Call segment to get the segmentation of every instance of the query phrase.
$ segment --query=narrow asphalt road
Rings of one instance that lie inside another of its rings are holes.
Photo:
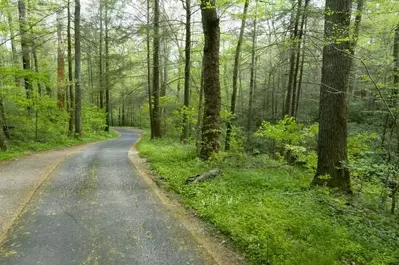
[[[134,169],[128,157],[128,153],[132,144],[139,137],[136,133],[123,129],[116,129],[122,134],[119,138],[96,144],[80,151],[63,162],[52,174],[48,182],[29,204],[24,213],[9,232],[7,238],[0,251],[0,265],[32,265],[36,264],[49,265],[91,265],[168,264],[172,265],[187,264],[215,264],[212,260],[203,252],[189,233],[180,225],[178,220],[171,216]]]

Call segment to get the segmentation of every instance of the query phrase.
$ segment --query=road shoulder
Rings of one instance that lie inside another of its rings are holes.
[[[132,146],[129,152],[129,157],[132,163],[139,173],[139,174],[152,191],[171,214],[180,221],[184,229],[188,230],[193,237],[201,247],[204,254],[209,255],[214,259],[216,263],[222,265],[222,264],[237,265],[246,264],[244,257],[231,247],[229,245],[228,240],[214,229],[186,209],[180,202],[176,195],[168,192],[158,186],[156,178],[152,174],[149,165],[144,158],[141,158],[136,148],[137,143],[141,140],[141,131],[132,129],[135,132],[139,134],[139,138]]]

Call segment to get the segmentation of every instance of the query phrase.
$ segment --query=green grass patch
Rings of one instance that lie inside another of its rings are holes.
[[[10,141],[8,150],[6,152],[0,151],[0,161],[13,159],[19,157],[31,154],[37,152],[51,150],[55,150],[82,144],[104,140],[116,137],[120,134],[115,131],[111,130],[110,132],[103,132],[105,131],[87,133],[81,138],[63,136],[56,139],[52,139],[45,142],[25,141]]]
[[[146,135],[138,145],[139,154],[148,159],[154,172],[161,177],[159,181],[168,189],[177,193],[186,206],[193,209],[204,219],[216,227],[231,239],[239,249],[243,250],[248,261],[253,264],[304,264],[308,265],[353,264],[399,264],[399,229],[398,220],[384,211],[378,211],[369,206],[370,200],[365,200],[370,194],[348,196],[333,192],[325,188],[310,188],[309,184],[313,176],[300,168],[291,167],[263,156],[254,157],[243,154],[220,154],[207,163],[196,158],[194,146],[181,144],[171,139],[151,140]],[[216,167],[222,168],[223,175],[208,182],[184,185],[184,179]]]

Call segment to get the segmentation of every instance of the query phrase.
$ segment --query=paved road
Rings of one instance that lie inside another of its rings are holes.
[[[32,265],[36,264],[49,265],[91,265],[168,264],[172,265],[187,264],[214,264],[212,260],[201,253],[200,248],[187,231],[179,225],[179,221],[170,215],[149,188],[141,179],[129,160],[128,153],[131,145],[139,137],[136,133],[123,129],[117,129],[122,134],[119,138],[89,146],[66,160],[53,172],[49,181],[42,190],[29,204],[26,211],[10,231],[0,253],[0,265]]]

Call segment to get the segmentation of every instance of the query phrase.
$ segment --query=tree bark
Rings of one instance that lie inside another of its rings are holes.
[[[250,0],[245,0],[243,13],[242,16],[239,37],[236,48],[235,55],[233,73],[233,91],[232,93],[230,110],[233,120],[236,110],[236,102],[238,86],[238,75],[240,60],[241,50],[246,21],[249,3]],[[225,144],[225,151],[228,151],[230,148],[230,141],[232,129],[232,120],[229,120],[227,123],[226,137]]]
[[[296,43],[298,40],[298,30],[299,26],[300,12],[302,4],[302,0],[298,0],[297,12],[296,13],[295,18],[291,19],[291,22],[294,21],[294,27],[291,33],[291,35],[290,39],[292,43],[291,43],[290,66],[289,73],[289,77],[286,96],[284,109],[283,116],[290,115],[291,113],[291,103],[293,100],[293,94],[295,90],[296,81],[295,79],[295,75],[296,53],[296,49],[297,45]],[[294,11],[292,15],[293,17],[294,15]]]
[[[99,95],[99,103],[100,109],[104,109],[104,90],[103,61],[103,2],[104,1],[100,0],[99,7],[99,21],[100,25],[99,44],[99,90],[100,88]]]
[[[200,156],[204,159],[209,159],[213,153],[218,153],[220,146],[220,118],[221,98],[220,91],[219,68],[219,59],[220,37],[219,18],[218,18],[215,4],[215,0],[201,0],[201,9],[203,30],[205,39],[203,60],[204,64],[204,72],[203,76],[204,84],[204,91],[205,99],[203,125],[202,130],[202,142]]]
[[[304,36],[304,27],[307,14],[307,8],[310,0],[305,0],[304,8],[303,8],[301,16],[301,25],[300,25],[298,37],[295,44],[296,44],[296,58],[294,75],[292,88],[293,88],[291,107],[291,114],[290,112],[291,117],[296,117],[296,112],[297,106],[296,106],[298,94],[298,75],[300,68],[301,48]],[[302,76],[300,76],[300,79],[302,79]]]
[[[0,150],[5,151],[7,150],[7,142],[6,135],[4,131],[5,123],[3,121],[3,99],[0,99],[0,134]]]
[[[108,26],[109,22],[108,11],[108,1],[106,1],[105,10],[105,21],[104,19],[105,25],[105,98],[106,118],[106,129],[105,129],[108,133],[110,130],[110,81],[109,83],[110,77],[109,54],[109,30]]]
[[[61,111],[62,110],[64,109],[65,93],[65,70],[64,49],[64,43],[62,39],[62,23],[61,18],[62,14],[60,10],[58,13],[57,11],[57,38],[58,42],[57,53],[57,91],[58,107]]]
[[[81,52],[80,45],[81,47],[80,38],[80,0],[75,0],[75,18],[74,22],[75,40],[75,132],[80,138],[82,135],[82,99],[81,78]]]
[[[256,46],[256,39],[257,21],[257,17],[255,13],[254,23],[253,25],[252,40],[251,61],[250,85],[249,92],[249,103],[248,107],[247,126],[247,139],[249,143],[251,137],[252,122],[253,116],[252,112],[253,98],[254,91],[256,79],[256,60],[255,56]],[[256,4],[255,8],[257,8],[257,1]]]
[[[20,28],[21,44],[22,56],[23,68],[26,72],[31,70],[30,54],[30,43],[28,35],[27,24],[26,8],[24,0],[18,0],[19,20]],[[27,75],[24,78],[24,84],[26,92],[26,96],[29,100],[32,96],[32,84],[30,79]]]
[[[70,0],[68,0],[67,7],[67,13],[68,18],[67,27],[67,43],[68,71],[68,79],[69,83],[68,87],[69,97],[69,127],[68,129],[70,134],[72,134],[74,129],[74,124],[75,118],[74,114],[75,112],[74,110],[75,106],[74,102],[73,83],[73,75],[72,62],[73,64],[72,57],[72,50],[71,29],[71,17],[70,4]]]
[[[159,101],[160,97],[160,89],[159,78],[160,74],[159,57],[160,39],[159,32],[159,16],[160,18],[159,9],[159,0],[154,0],[154,23],[153,27],[154,31],[153,48],[153,93],[154,99],[153,116],[153,120],[154,138],[161,138],[162,134],[161,133],[161,124],[160,103]]]
[[[152,103],[152,99],[151,78],[151,67],[150,52],[151,54],[150,47],[150,0],[147,0],[147,17],[146,34],[147,62],[147,84],[148,94],[149,114],[150,121],[151,139],[155,138],[154,137],[153,110]]]
[[[350,25],[352,0],[326,0],[325,31],[325,41],[329,43],[323,49],[322,76],[322,83],[320,93],[319,113],[320,117],[318,148],[318,160],[317,171],[313,183],[317,185],[325,185],[338,188],[343,191],[350,192],[350,176],[348,168],[346,167],[347,157],[347,124],[348,114],[347,95],[352,57],[347,52],[350,48]]]
[[[182,141],[186,141],[189,136],[189,125],[187,113],[190,103],[190,82],[191,52],[191,0],[186,0],[185,6],[186,8],[186,22],[185,26],[186,28],[185,51],[185,72],[184,95],[184,101],[185,111],[183,114],[183,128]]]

